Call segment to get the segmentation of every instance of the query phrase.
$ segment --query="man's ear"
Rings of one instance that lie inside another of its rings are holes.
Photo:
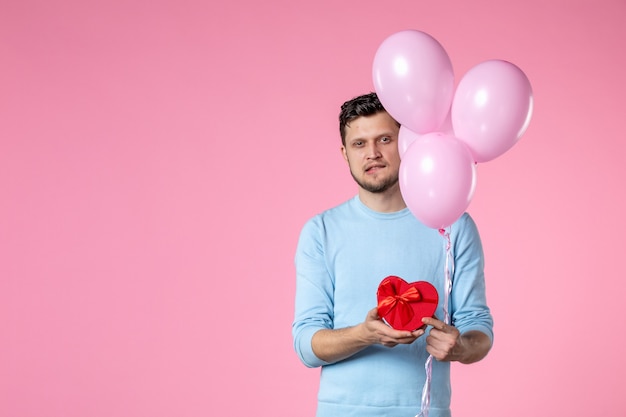
[[[348,159],[345,146],[342,145],[340,149],[341,149],[342,155],[344,159],[344,160],[348,161]]]

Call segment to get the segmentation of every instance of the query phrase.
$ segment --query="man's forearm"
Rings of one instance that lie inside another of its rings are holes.
[[[333,363],[347,358],[362,350],[373,343],[367,341],[361,328],[361,324],[355,326],[339,329],[325,329],[317,331],[312,337],[311,344],[313,351],[318,358],[327,362]]]
[[[468,331],[460,336],[462,340],[463,351],[458,360],[460,363],[469,364],[482,360],[487,354],[491,348],[492,342],[489,336],[479,331]]]

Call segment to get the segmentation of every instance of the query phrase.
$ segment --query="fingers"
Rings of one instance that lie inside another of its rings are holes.
[[[381,344],[388,347],[392,347],[401,344],[409,344],[413,343],[416,339],[424,335],[424,329],[419,329],[412,332],[398,331],[388,327],[386,332],[383,334],[381,334]]]
[[[439,328],[443,325],[445,325],[445,323],[439,320],[435,317],[422,317],[422,322],[427,325],[431,326],[435,328]]]
[[[417,338],[425,334],[425,326],[423,327],[418,329],[412,332],[412,335],[416,338]]]
[[[455,331],[456,330],[454,326],[448,325],[442,321],[437,319],[438,318],[430,317],[424,317],[423,319],[422,317],[422,322],[427,325],[432,326],[433,328],[446,333],[450,333]]]
[[[378,309],[377,307],[374,308],[368,311],[367,316],[366,318],[369,320],[379,320]]]
[[[427,325],[432,327],[428,337],[426,339],[426,351],[439,361],[449,361],[456,360],[455,350],[459,339],[460,334],[458,329],[452,325],[444,323],[444,322],[433,317],[434,318],[423,318],[422,322]]]
[[[414,337],[412,333],[407,331],[396,330],[388,326],[387,325],[383,334],[387,337],[387,338],[400,341],[404,339],[409,339],[413,338],[414,340]]]
[[[413,331],[397,330],[388,325],[379,317],[377,307],[376,307],[368,311],[365,322],[366,326],[379,344],[388,347],[393,347],[399,344],[411,344],[425,333],[425,326]]]

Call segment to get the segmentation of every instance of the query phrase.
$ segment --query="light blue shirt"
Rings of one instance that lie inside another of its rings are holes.
[[[357,196],[347,202],[314,217],[306,223],[302,230],[295,257],[297,276],[296,286],[295,317],[292,330],[295,350],[303,363],[309,367],[322,367],[318,399],[317,417],[382,416],[413,417],[420,411],[422,390],[426,379],[424,367],[428,354],[425,349],[425,337],[418,338],[413,344],[389,348],[378,345],[371,346],[346,359],[333,363],[322,361],[312,352],[311,341],[313,334],[321,329],[343,328],[363,322],[368,311],[377,305],[376,293],[381,280],[390,275],[396,275],[408,282],[428,281],[437,288],[440,300],[435,315],[442,320],[444,316],[443,306],[445,279],[446,241],[438,231],[422,224],[406,209],[393,213],[380,213],[367,208]],[[477,228],[469,215],[465,214],[449,228],[455,267],[448,311],[454,324],[461,333],[471,330],[478,330],[493,338],[493,320],[486,302],[483,253]],[[433,360],[430,417],[450,417],[450,363]]]

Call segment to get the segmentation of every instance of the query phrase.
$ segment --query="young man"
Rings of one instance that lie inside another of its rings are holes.
[[[326,211],[309,220],[302,230],[296,254],[297,286],[293,334],[295,350],[304,364],[310,367],[322,367],[317,410],[317,417],[415,416],[420,410],[422,389],[426,379],[424,364],[429,354],[433,355],[430,417],[450,417],[450,361],[470,363],[483,359],[491,347],[493,322],[485,297],[482,248],[476,226],[467,213],[449,228],[455,266],[449,306],[451,325],[434,318],[424,318],[424,327],[411,332],[394,330],[381,320],[376,309],[376,291],[381,280],[395,274],[408,282],[429,281],[443,295],[445,283],[445,242],[439,232],[420,223],[407,209],[400,192],[398,180],[400,161],[397,143],[399,124],[384,110],[375,93],[351,99],[342,106],[340,115],[341,151],[358,186],[358,195],[339,206]],[[434,315],[444,318],[443,297]]]

